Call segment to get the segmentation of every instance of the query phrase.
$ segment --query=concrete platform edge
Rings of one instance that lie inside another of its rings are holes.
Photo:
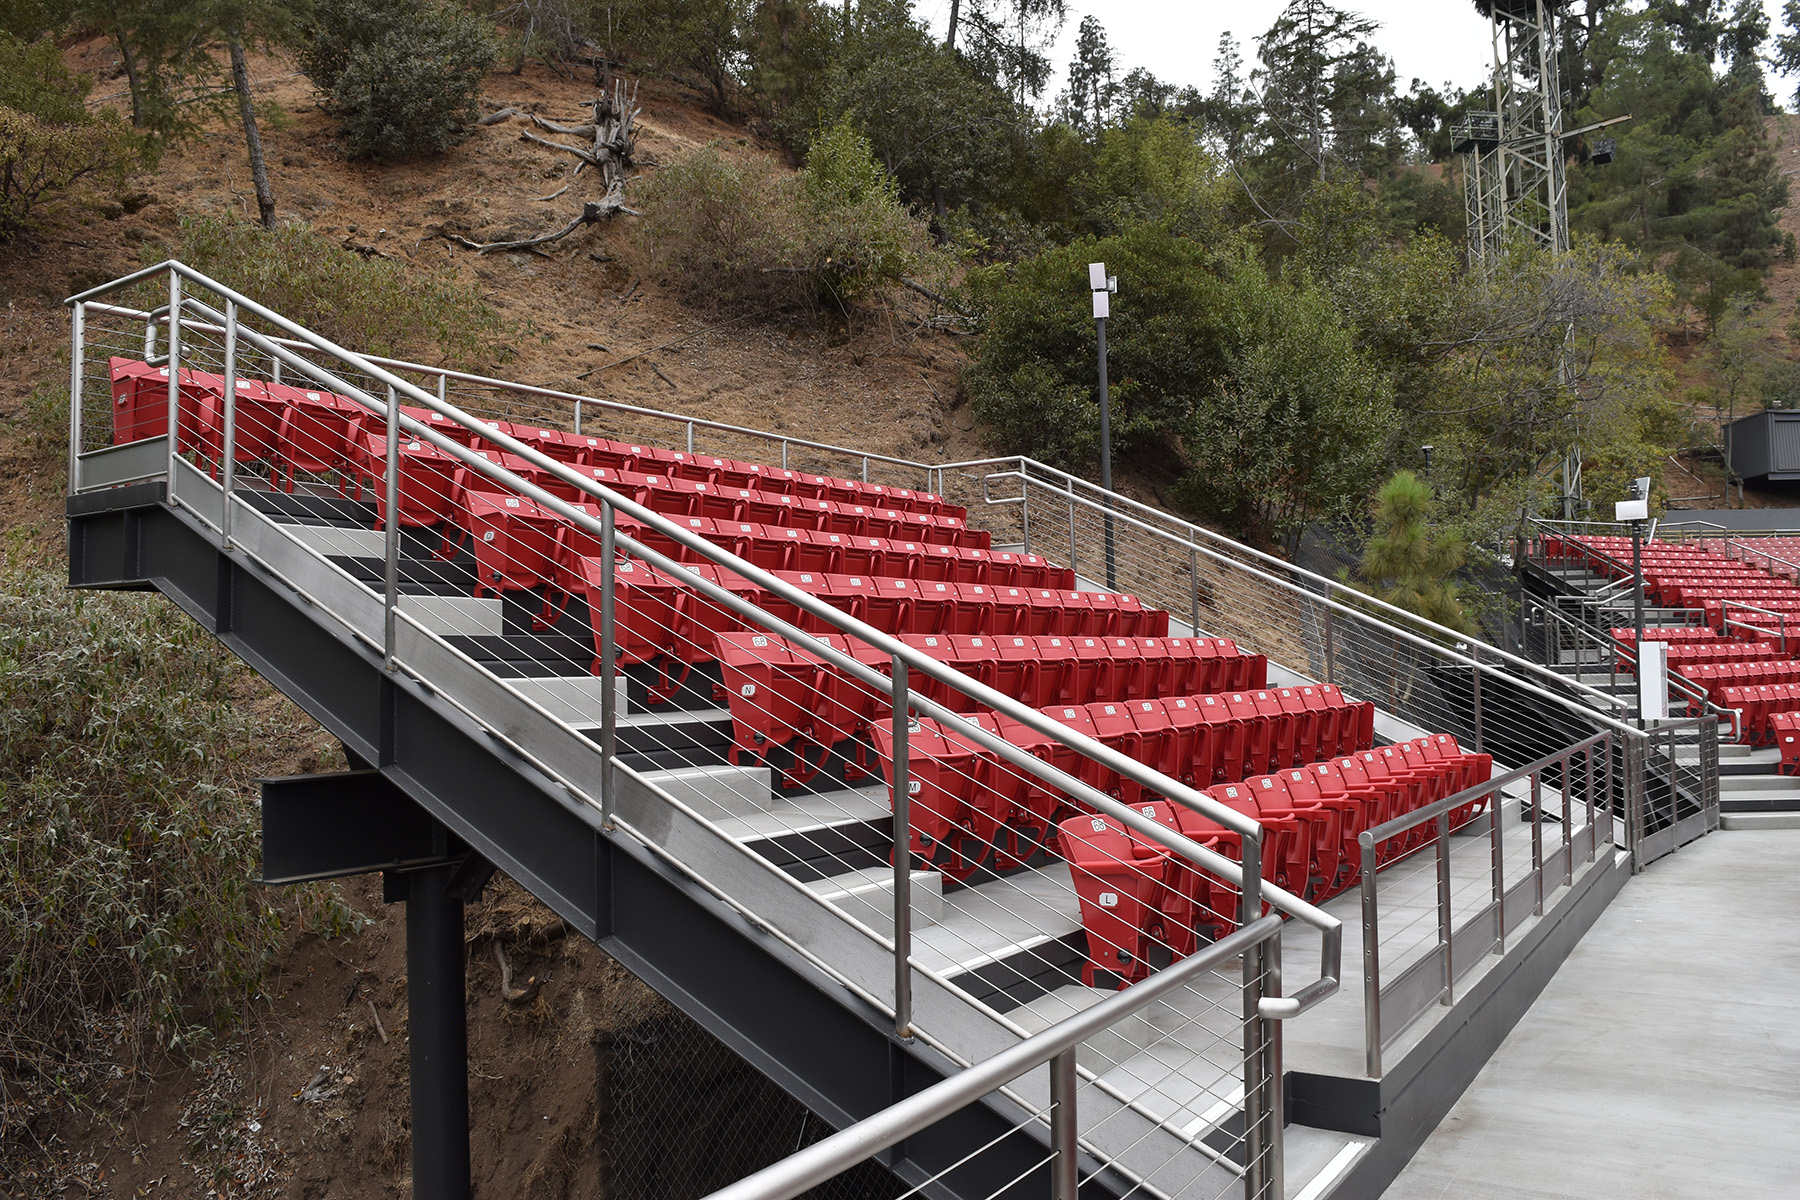
[[[1574,948],[1630,879],[1629,856],[1621,852],[1593,865],[1564,899],[1507,954],[1507,961],[1481,978],[1432,1032],[1380,1080],[1379,1138],[1329,1194],[1330,1200],[1376,1200],[1396,1178],[1529,1009]]]

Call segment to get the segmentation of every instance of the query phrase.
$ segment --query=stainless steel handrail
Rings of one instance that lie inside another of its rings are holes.
[[[1261,877],[1261,825],[1256,821],[1089,738],[891,638],[627,498],[620,495],[388,371],[173,259],[72,298],[73,305],[161,273],[193,282],[387,386],[396,400],[403,396],[458,423],[582,491],[832,625],[929,676],[1240,834],[1243,860],[1240,865],[1201,846],[1123,804],[1064,776],[1075,792],[1133,830],[1238,885],[1248,911],[1263,899],[1321,931],[1321,977],[1289,998],[1273,998],[1267,1017],[1280,1020],[1306,1010],[1336,991],[1341,974],[1341,922]],[[270,352],[278,350],[299,369],[357,401],[488,478],[506,486],[596,535],[605,533],[604,523],[401,412],[390,413],[388,404],[250,329],[239,335]],[[970,725],[962,734],[1045,779],[1062,773],[977,726]],[[869,685],[892,694],[892,681],[813,639],[814,652]],[[742,604],[771,628],[799,638],[802,632],[693,576],[690,582],[721,603]],[[184,303],[176,288],[175,311],[191,307],[217,322],[225,315],[199,302]],[[615,537],[648,561],[663,557],[615,533]],[[936,712],[940,707],[915,694],[909,698],[915,708]]]
[[[1570,698],[1508,674],[1496,663],[1483,661],[1488,654],[1507,663],[1519,664],[1560,687],[1572,689],[1608,704],[1616,698],[1494,647],[1461,635],[1335,580],[1315,574],[1259,552],[1249,551],[1258,557],[1281,566],[1285,570],[1317,582],[1328,590],[1324,596],[1296,586],[1291,581],[1194,542],[1186,541],[1154,525],[1115,510],[1109,512],[1104,503],[1062,493],[1061,501],[1110,516],[1117,522],[1149,533],[1180,549],[1205,556],[1211,562],[1225,564],[1284,591],[1298,594],[1311,603],[1323,604],[1335,613],[1375,622],[1396,638],[1490,677],[1505,678],[1526,692],[1564,705]],[[1398,623],[1373,621],[1367,607],[1392,612],[1405,624],[1439,630],[1445,638],[1477,648],[1480,658],[1398,627]],[[1333,589],[1355,598],[1355,604],[1346,604],[1330,597]],[[1032,483],[1025,475],[998,471],[993,477],[1017,477]],[[1594,720],[1613,721],[1602,713],[1589,713]],[[1628,726],[1615,722],[1620,732],[1634,732]],[[1167,517],[1168,521],[1187,526],[1177,518]]]
[[[1614,734],[1608,731],[1570,745],[1525,766],[1494,777],[1359,833],[1364,977],[1365,1069],[1370,1078],[1382,1076],[1384,1048],[1420,1013],[1405,1014],[1399,1028],[1386,1029],[1381,969],[1378,846],[1427,823],[1435,825],[1434,848],[1437,878],[1437,955],[1442,959],[1441,997],[1446,1004],[1454,1001],[1456,981],[1461,977],[1453,950],[1456,938],[1450,879],[1450,813],[1488,797],[1487,829],[1491,846],[1489,869],[1491,892],[1489,911],[1495,914],[1496,945],[1504,951],[1509,891],[1504,876],[1500,808],[1507,786],[1529,780],[1532,817],[1532,871],[1536,873],[1535,912],[1542,916],[1545,892],[1543,874],[1546,864],[1542,844],[1543,813],[1540,788],[1545,771],[1561,766],[1563,807],[1560,823],[1564,853],[1568,855],[1566,882],[1573,882],[1572,803],[1570,773],[1578,756],[1587,762],[1586,802],[1588,855],[1591,862],[1602,843],[1597,834],[1598,822],[1605,819],[1608,843],[1612,842],[1612,803],[1619,788],[1613,761]],[[1607,797],[1606,805],[1595,804],[1596,756]]]
[[[752,437],[789,447],[797,447],[905,468],[929,477],[934,468],[930,464],[742,426],[573,393],[378,355],[365,355],[366,362],[444,379],[472,383],[508,392],[567,401],[586,407],[598,407],[613,412],[671,422],[680,425]],[[85,296],[112,290],[110,284],[64,301],[71,306],[81,302],[89,312],[101,312],[141,319],[167,321],[167,306],[148,311],[87,302]],[[293,338],[270,338],[272,342],[289,349],[303,348],[316,349],[311,343]],[[194,326],[210,332],[223,332],[223,327],[211,322]]]
[[[764,1169],[711,1194],[706,1200],[788,1200],[949,1116],[1031,1070],[1066,1057],[1071,1075],[1075,1046],[1182,986],[1190,977],[1211,970],[1279,935],[1280,919],[1270,915],[1257,920],[1203,950],[989,1058]],[[1066,1169],[1074,1158],[1073,1088],[1064,1086],[1054,1101],[1070,1106],[1070,1113],[1055,1112],[1051,1119],[1053,1150]]]

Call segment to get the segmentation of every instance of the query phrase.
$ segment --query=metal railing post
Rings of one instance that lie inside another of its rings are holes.
[[[582,435],[582,400],[578,398],[574,401],[573,412],[573,433],[577,436]]]
[[[399,483],[399,403],[395,389],[390,386],[387,391],[384,497],[385,511],[384,582],[384,665],[388,672],[396,670],[397,605],[401,538],[398,497]]]
[[[1070,553],[1069,567],[1072,572],[1078,575],[1077,549],[1076,512],[1073,479],[1067,485],[1068,521]]]
[[[1530,777],[1532,853],[1534,884],[1534,914],[1540,918],[1543,914],[1544,888],[1543,867],[1541,789],[1541,772],[1533,772]]]
[[[179,506],[179,500],[176,491],[176,464],[179,457],[179,437],[180,312],[182,301],[182,283],[180,274],[171,270],[169,287],[170,301],[167,367],[168,371],[167,418],[168,459],[167,472],[167,499],[171,506]]]
[[[220,474],[222,496],[220,529],[223,548],[230,549],[232,545],[232,493],[235,481],[237,385],[237,307],[234,301],[227,299],[225,303],[226,322],[223,371],[224,404]]]
[[[157,357],[156,350],[156,320],[154,311],[146,313],[144,325],[144,358],[146,362],[151,362]]]
[[[1190,587],[1190,636],[1199,637],[1199,614],[1198,553],[1197,549],[1190,547],[1189,561]]]
[[[869,482],[869,459],[867,455],[863,455],[861,462],[861,481],[865,484]]]
[[[1376,876],[1378,852],[1373,840],[1361,842],[1362,871],[1361,898],[1363,933],[1366,1073],[1374,1079],[1382,1074],[1382,1027],[1380,998],[1379,921]]]
[[[686,424],[686,451],[690,454],[694,452],[694,432],[695,428],[693,420],[689,420]]]
[[[1493,900],[1496,906],[1496,927],[1498,952],[1504,955],[1507,932],[1505,902],[1504,855],[1502,811],[1505,799],[1503,794],[1496,792],[1489,801],[1488,812],[1490,831],[1491,864],[1490,869]]]
[[[1244,952],[1242,994],[1245,1143],[1245,1195],[1248,1200],[1280,1200],[1272,1190],[1270,1180],[1271,1156],[1279,1151],[1280,1113],[1270,1109],[1277,1092],[1268,1074],[1270,1069],[1267,1024],[1260,1014],[1260,1000],[1267,992],[1270,963],[1265,942]],[[1245,838],[1242,849],[1242,880],[1239,921],[1241,929],[1261,917],[1262,846],[1259,840]]]
[[[905,661],[895,656],[892,661],[892,834],[893,838],[895,1027],[896,1037],[912,1037],[911,952],[911,903],[910,796],[912,791],[909,767],[910,734],[912,725],[908,668]]]
[[[270,364],[270,374],[271,382],[278,385],[282,383],[282,360],[272,350],[269,356]]]
[[[603,829],[614,830],[617,703],[615,606],[616,540],[615,514],[611,503],[601,503],[601,556],[605,567],[601,576],[600,651],[601,705],[601,778],[600,785]]]
[[[1437,919],[1443,958],[1443,991],[1439,1002],[1448,1007],[1454,1003],[1454,973],[1452,946],[1454,929],[1451,902],[1449,829],[1449,815],[1446,811],[1435,818],[1437,891]]]
[[[1029,505],[1030,483],[1022,471],[1021,504],[1022,544],[1022,552],[1029,555],[1031,544],[1030,513]]]
[[[78,302],[72,306],[69,411],[68,493],[73,494],[79,491],[79,469],[83,435],[83,365],[85,346],[85,303]]]
[[[1479,647],[1471,643],[1469,653],[1472,661],[1471,672],[1474,743],[1474,753],[1479,754],[1483,753],[1484,732],[1482,686],[1482,671],[1478,665],[1473,665],[1479,659]]]
[[[1335,616],[1332,606],[1332,586],[1327,584],[1325,590],[1325,602],[1322,621],[1323,629],[1323,683],[1336,686],[1335,654]]]
[[[1055,1056],[1050,1063],[1051,1138],[1053,1158],[1051,1200],[1078,1200],[1079,1178],[1077,1111],[1076,1091],[1078,1084],[1076,1050],[1068,1049]]]

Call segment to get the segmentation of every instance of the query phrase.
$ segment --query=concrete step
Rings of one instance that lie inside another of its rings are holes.
[[[643,777],[708,820],[745,816],[767,811],[774,800],[772,773],[768,767],[708,766],[692,766],[643,771]]]
[[[808,888],[855,919],[881,933],[891,933],[894,919],[894,877],[891,869],[868,868],[808,883]],[[944,910],[943,876],[937,871],[914,870],[911,874],[911,906],[914,930],[939,923]]]
[[[1722,803],[1726,801],[1750,801],[1795,798],[1800,798],[1800,778],[1773,774],[1751,775],[1722,775],[1720,781],[1720,798]]]
[[[1722,830],[1731,831],[1765,830],[1800,830],[1800,812],[1748,812],[1744,813],[1722,812],[1720,816],[1720,826]]]

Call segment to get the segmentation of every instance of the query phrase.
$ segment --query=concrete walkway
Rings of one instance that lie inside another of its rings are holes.
[[[1800,830],[1718,832],[1659,862],[1628,884],[1387,1193],[1386,1200],[1692,1200],[1699,1197],[1800,1198]]]

